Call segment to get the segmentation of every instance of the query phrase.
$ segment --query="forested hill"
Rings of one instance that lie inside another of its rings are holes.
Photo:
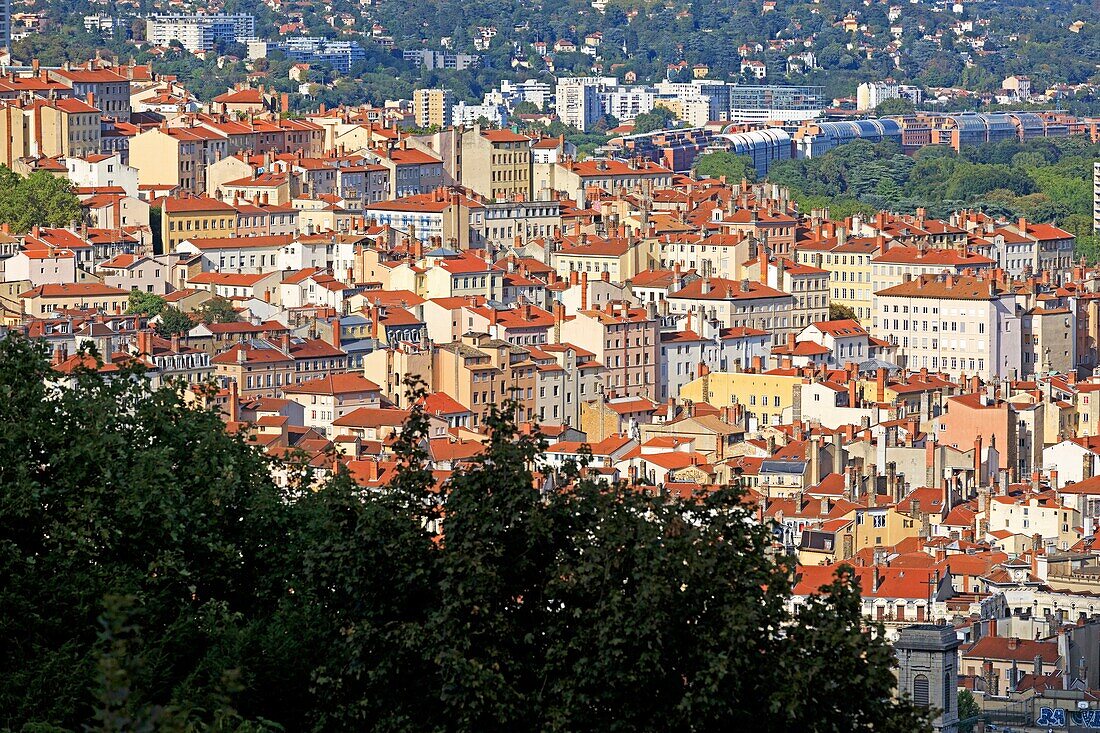
[[[226,0],[223,10],[256,15],[258,36],[311,35],[361,40],[368,54],[344,85],[369,82],[357,92],[392,99],[415,83],[448,83],[460,98],[475,99],[502,79],[599,72],[621,77],[632,70],[640,83],[665,79],[670,64],[684,63],[671,76],[690,79],[694,64],[706,64],[711,79],[742,80],[740,47],[748,44],[751,58],[767,63],[769,83],[823,83],[829,96],[851,95],[859,82],[889,78],[928,87],[956,86],[979,92],[995,91],[1008,74],[1029,74],[1035,90],[1091,82],[1100,63],[1100,27],[1090,6],[1084,3],[966,2],[956,14],[949,3],[876,2],[869,4],[840,0],[806,2],[751,0],[667,0],[663,2],[612,0],[599,8],[584,0],[533,3],[516,0],[476,0],[465,2],[381,0],[368,6],[354,0],[278,5],[276,11],[260,0]],[[108,38],[84,32],[83,15],[104,10],[88,0],[64,0],[43,5],[43,28],[15,44],[16,58],[42,57],[43,63],[91,57],[97,47],[125,57],[147,58],[141,44],[143,14],[168,11],[167,3],[143,0],[131,17],[124,5],[115,9],[132,21],[121,37]],[[453,51],[479,54],[482,68],[465,72],[423,72],[400,60],[400,49],[445,47]],[[164,59],[168,73],[178,73],[184,81],[225,80],[243,68],[185,57]],[[818,69],[788,68],[789,57],[811,51]],[[1078,100],[1072,94],[1059,103],[1069,107],[1091,103],[1091,92]],[[221,52],[243,58],[241,44],[228,44]],[[556,41],[572,42],[576,51],[553,50]],[[534,44],[548,43],[549,65]],[[374,36],[393,40],[393,52]],[[589,39],[591,55],[580,53]]]
[[[1078,236],[1078,250],[1094,261],[1100,253],[1100,245],[1092,231],[1092,162],[1100,157],[1100,146],[1079,138],[996,142],[963,149],[958,155],[946,147],[927,147],[911,157],[902,154],[896,145],[854,141],[817,158],[785,161],[771,168],[768,179],[790,187],[804,210],[829,205],[834,216],[841,217],[859,211],[870,213],[880,210],[910,212],[921,206],[933,217],[945,218],[958,209],[968,207],[1011,218],[1023,216],[1033,221],[1054,223]]]

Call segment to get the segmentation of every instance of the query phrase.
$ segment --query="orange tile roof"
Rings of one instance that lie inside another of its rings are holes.
[[[365,392],[376,392],[380,390],[379,385],[357,373],[347,373],[330,375],[310,380],[284,388],[284,393],[291,394],[301,393],[306,394],[335,396],[335,395]]]

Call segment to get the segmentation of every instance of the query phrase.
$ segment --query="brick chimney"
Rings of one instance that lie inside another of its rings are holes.
[[[239,422],[239,399],[238,384],[236,379],[230,379],[228,389],[228,415],[231,422]]]

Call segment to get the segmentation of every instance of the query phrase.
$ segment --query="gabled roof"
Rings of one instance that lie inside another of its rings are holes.
[[[376,392],[380,390],[379,385],[357,373],[350,373],[329,375],[290,386],[284,387],[284,393],[291,394],[306,394],[331,396],[367,392]]]

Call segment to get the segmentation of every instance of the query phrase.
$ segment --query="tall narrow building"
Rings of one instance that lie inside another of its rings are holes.
[[[452,123],[453,93],[447,89],[415,89],[413,96],[413,104],[415,123],[418,128],[424,129],[434,127],[441,129],[449,127]]]
[[[958,729],[958,648],[960,644],[952,627],[945,625],[921,624],[902,628],[894,647],[898,663],[898,695],[908,697],[913,703],[939,713],[931,720],[935,733],[956,733]]]
[[[0,0],[0,44],[4,51],[11,51],[11,0]]]

